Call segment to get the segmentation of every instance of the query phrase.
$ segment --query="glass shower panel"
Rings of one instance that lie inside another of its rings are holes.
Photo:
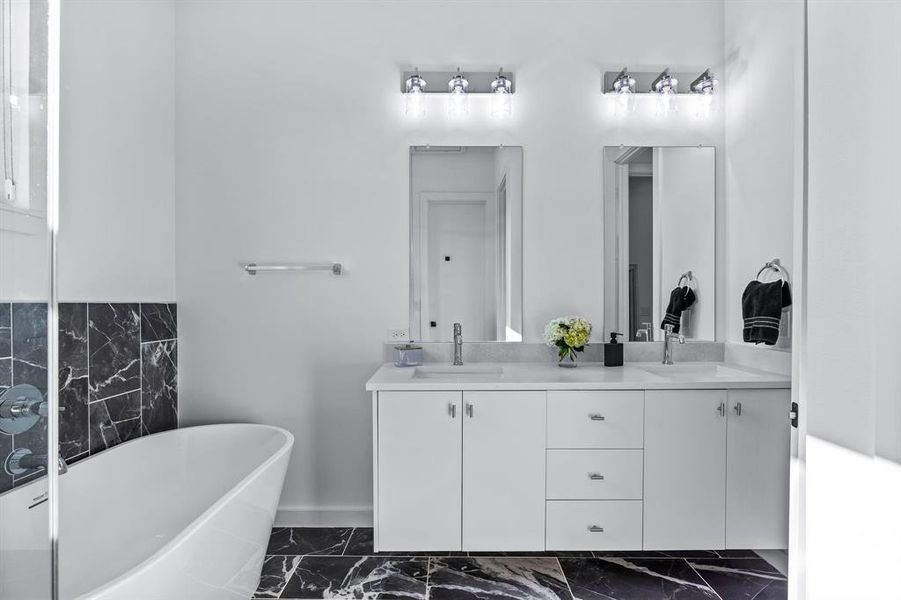
[[[50,156],[50,106],[56,106],[49,95],[50,84],[51,0],[0,0],[0,151],[0,289],[0,478],[0,597],[20,600],[52,598],[55,578],[55,526],[58,453],[56,439],[57,376],[54,372],[56,344],[52,278],[52,223],[55,212],[49,192],[54,175],[47,170]]]

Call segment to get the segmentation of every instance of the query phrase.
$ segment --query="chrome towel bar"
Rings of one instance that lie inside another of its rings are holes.
[[[248,274],[255,275],[259,272],[264,271],[282,272],[283,271],[329,271],[334,275],[338,276],[342,275],[343,268],[341,263],[297,264],[282,264],[262,265],[254,263],[244,264],[243,268]]]

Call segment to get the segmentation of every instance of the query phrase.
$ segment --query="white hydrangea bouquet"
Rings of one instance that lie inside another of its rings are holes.
[[[582,352],[588,344],[592,328],[591,323],[583,317],[575,316],[567,316],[551,320],[547,325],[545,331],[546,345],[556,348],[559,356],[560,366],[576,366],[576,352]],[[566,358],[569,362],[564,362]]]

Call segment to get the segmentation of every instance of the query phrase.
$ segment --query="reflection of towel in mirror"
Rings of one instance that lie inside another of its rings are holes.
[[[742,296],[742,310],[744,322],[743,335],[743,341],[758,344],[774,345],[778,340],[782,309],[792,304],[789,284],[781,280],[765,283],[755,280],[748,284]]]
[[[668,324],[673,326],[673,333],[679,333],[681,326],[681,317],[683,311],[689,309],[694,303],[696,299],[695,293],[689,286],[675,287],[671,293],[669,303],[666,310],[666,314],[661,325],[661,329],[665,329]]]

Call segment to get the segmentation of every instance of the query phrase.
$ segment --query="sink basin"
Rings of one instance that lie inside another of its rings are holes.
[[[759,375],[740,369],[716,364],[677,364],[675,365],[666,365],[639,367],[643,370],[654,375],[682,380],[721,380],[754,379]]]
[[[468,365],[457,366],[447,365],[435,365],[433,366],[421,366],[415,368],[412,377],[415,379],[432,379],[449,380],[472,381],[485,381],[500,380],[503,376],[503,368],[499,366],[490,366]]]

